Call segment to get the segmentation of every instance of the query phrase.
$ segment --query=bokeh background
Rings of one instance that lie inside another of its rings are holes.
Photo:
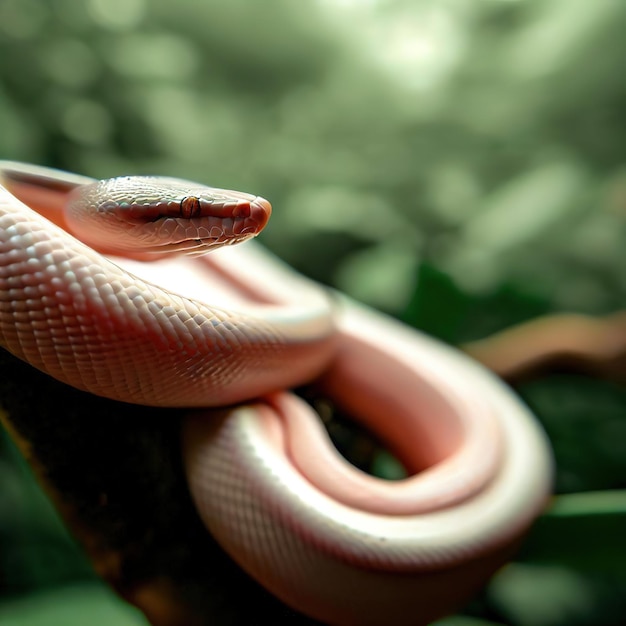
[[[46,164],[98,177],[135,173],[166,174],[257,193],[271,199],[275,212],[262,241],[299,270],[449,342],[465,342],[549,312],[571,311],[600,315],[625,308],[626,300],[626,4],[618,0],[317,0],[307,2],[224,0],[0,0],[0,158]],[[464,614],[444,621],[447,625],[503,624],[541,626],[626,623],[626,438],[626,392],[616,384],[579,376],[553,375],[521,385],[517,390],[536,412],[551,437],[557,458],[557,510],[542,520],[518,560],[502,570]],[[145,624],[97,582],[6,435],[0,452],[0,623],[4,626]]]

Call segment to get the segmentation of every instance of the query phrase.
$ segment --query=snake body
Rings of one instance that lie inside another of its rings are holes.
[[[233,250],[227,245],[257,234],[269,217],[269,203],[251,195],[203,187],[174,179],[125,178],[102,182],[50,169],[7,162],[0,165],[0,343],[12,353],[63,382],[108,398],[149,405],[191,407],[181,435],[190,492],[209,531],[247,572],[286,603],[316,619],[332,624],[425,624],[463,602],[499,566],[545,504],[551,481],[551,458],[546,439],[527,409],[492,375],[456,351],[347,299],[329,295],[251,243]],[[313,380],[327,396],[384,440],[413,475],[391,484],[359,472],[338,455],[307,405],[285,390]],[[203,258],[194,254],[219,245],[225,247]],[[175,256],[160,259],[160,247]],[[104,225],[94,230],[91,214]],[[201,409],[225,406],[218,414]]]

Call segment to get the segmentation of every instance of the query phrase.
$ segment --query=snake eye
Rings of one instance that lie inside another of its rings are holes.
[[[200,216],[201,212],[201,206],[199,198],[195,196],[188,196],[183,198],[180,202],[180,217],[187,219]]]

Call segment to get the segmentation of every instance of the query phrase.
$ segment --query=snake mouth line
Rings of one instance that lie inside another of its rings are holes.
[[[180,241],[172,242],[144,249],[145,252],[156,254],[168,252],[178,252],[193,256],[206,254],[209,248],[213,249],[218,247],[235,245],[251,239],[257,236],[257,233],[247,233],[234,237],[226,236],[216,237],[188,238]]]

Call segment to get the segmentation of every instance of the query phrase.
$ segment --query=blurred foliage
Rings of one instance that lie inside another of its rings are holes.
[[[27,597],[6,601],[0,605],[0,623],[4,626],[48,626],[55,624],[66,626],[138,626],[149,626],[141,613],[129,606],[121,603],[112,592],[96,585],[74,584],[57,591],[41,591]]]
[[[218,0],[0,0],[0,157],[42,163],[103,178],[120,173],[164,173],[258,193],[272,200],[276,211],[263,241],[300,270],[451,342],[467,341],[546,312],[567,310],[599,314],[625,307],[626,298],[626,176],[624,107],[626,99],[626,4],[613,0],[317,0],[313,2]],[[617,624],[626,621],[623,537],[613,520],[626,488],[626,392],[612,384],[562,376],[530,383],[519,389],[548,429],[557,454],[559,492],[612,489],[595,508],[537,526],[535,548],[539,555],[568,528],[574,535],[545,562],[534,562],[531,553],[502,571],[465,617],[447,619],[441,624]],[[90,573],[5,439],[0,460],[0,592],[6,597],[91,578]],[[0,607],[0,623],[37,624],[36,611],[53,611],[45,598],[26,608],[12,602]],[[591,567],[575,558],[580,542],[594,541],[613,567]],[[59,596],[58,603],[91,604],[74,586]],[[589,515],[603,530],[590,538]],[[127,623],[109,616],[101,623]]]

